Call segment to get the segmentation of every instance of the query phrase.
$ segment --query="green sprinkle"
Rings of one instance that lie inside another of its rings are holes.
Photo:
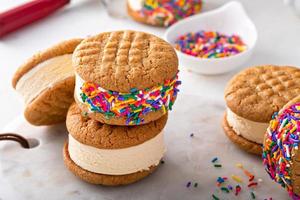
[[[219,200],[219,198],[213,194],[212,195],[213,199],[215,200]]]
[[[88,113],[86,112],[82,112],[82,116],[85,117],[89,116],[88,115]]]
[[[224,187],[221,187],[220,189],[225,192],[228,193],[230,192],[228,188]]]
[[[214,167],[219,168],[223,167],[222,166],[221,164],[214,164]]]
[[[87,95],[86,95],[83,93],[80,94],[80,95],[83,102],[86,102],[87,97],[88,99]]]
[[[195,184],[194,182],[194,187],[197,187],[198,185],[197,181]]]
[[[253,193],[255,192],[251,192],[251,198],[254,199],[256,198],[255,194]]]

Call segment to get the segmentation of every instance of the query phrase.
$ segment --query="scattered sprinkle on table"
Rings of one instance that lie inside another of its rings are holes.
[[[239,183],[242,183],[242,180],[239,176],[233,175],[231,176],[233,180]]]
[[[243,169],[243,165],[241,163],[237,163],[236,166],[237,167],[241,169]]]
[[[223,167],[222,166],[221,164],[214,164],[214,167],[219,168]]]
[[[220,189],[225,192],[228,193],[230,192],[228,188],[224,187],[221,187]]]
[[[191,186],[191,182],[189,181],[186,185],[187,189],[188,188]]]
[[[219,160],[218,159],[216,156],[215,158],[213,158],[211,162],[214,163]]]
[[[202,58],[219,58],[231,56],[238,54],[246,50],[248,48],[239,36],[235,34],[231,35],[226,35],[218,32],[210,31],[199,31],[197,32],[190,32],[179,36],[175,42],[175,48],[180,51],[184,53],[195,57]]]
[[[217,180],[217,185],[218,187],[228,179],[225,177],[221,178],[223,177],[218,177]]]
[[[194,137],[194,133],[192,133],[191,132],[190,137]]]
[[[244,167],[241,163],[237,163],[235,166],[240,169],[241,169],[243,173],[247,178],[248,176],[248,182],[244,183],[242,178],[245,178],[236,175],[232,175],[230,180],[226,177],[217,177],[216,184],[217,188],[223,193],[217,193],[222,196],[218,197],[214,195],[216,194],[212,194],[213,199],[215,200],[216,198],[221,199],[226,199],[228,198],[223,198],[223,196],[233,194],[237,196],[244,190],[250,195],[250,199],[257,199],[255,192],[256,187],[264,181],[260,178],[256,178],[254,177],[256,176],[246,169]],[[211,161],[213,163],[218,163],[218,157],[214,157]],[[237,182],[235,186],[234,187],[231,185],[233,181]],[[265,200],[272,200],[272,196],[267,199],[265,197]],[[249,187],[244,187],[247,186]],[[242,189],[243,188],[244,188],[246,189]]]
[[[258,183],[256,182],[252,182],[248,184],[248,187],[253,187],[258,185]]]
[[[163,164],[166,162],[163,160],[161,160],[160,163]]]
[[[236,185],[235,190],[235,194],[236,196],[240,193],[242,188],[241,187],[240,185]]]
[[[215,200],[219,200],[219,198],[213,194],[212,195],[213,199]]]
[[[251,198],[254,199],[256,198],[255,194],[252,190],[251,194]]]
[[[194,183],[194,187],[198,187],[198,183],[196,183],[198,182]]]

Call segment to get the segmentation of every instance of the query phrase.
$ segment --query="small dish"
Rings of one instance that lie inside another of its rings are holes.
[[[209,75],[220,74],[228,72],[240,66],[250,58],[257,40],[257,31],[255,26],[247,14],[241,3],[234,1],[228,3],[217,9],[200,14],[184,19],[168,28],[164,36],[164,37],[170,44],[174,45],[177,38],[181,35],[190,32],[196,32],[201,30],[210,31],[215,31],[229,35],[236,34],[241,37],[243,41],[247,46],[246,50],[238,54],[227,57],[219,58],[199,58],[188,55],[176,50],[177,54],[179,58],[180,66],[190,69],[195,72]]]

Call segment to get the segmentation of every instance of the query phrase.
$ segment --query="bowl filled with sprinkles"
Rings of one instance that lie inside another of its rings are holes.
[[[241,3],[232,1],[217,9],[193,16],[176,23],[167,30],[165,35],[165,39],[174,46],[178,54],[181,67],[189,69],[194,72],[211,75],[225,73],[233,70],[245,63],[251,56],[257,40],[257,31],[255,26],[245,11]]]

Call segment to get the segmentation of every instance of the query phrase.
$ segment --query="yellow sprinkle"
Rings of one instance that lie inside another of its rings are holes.
[[[246,49],[246,48],[247,47],[243,46],[236,45],[235,48],[242,52],[243,51]]]
[[[115,104],[115,106],[120,106],[122,104],[126,104],[131,103],[135,101],[134,99],[132,99],[118,103]]]
[[[237,182],[240,183],[242,183],[243,182],[241,178],[235,175],[232,175],[232,179]]]
[[[290,131],[290,133],[292,133],[297,129],[295,125]]]
[[[274,120],[273,120],[272,124],[272,128],[273,130],[277,127],[278,123],[278,121]]]
[[[167,90],[165,92],[167,95],[171,90],[171,88]]]
[[[167,113],[166,112],[166,110],[165,106],[162,106],[163,114]]]
[[[243,165],[241,163],[237,163],[236,166],[238,168],[243,169]]]
[[[109,103],[110,101],[111,103],[114,98],[114,96],[112,96],[108,99]]]
[[[137,109],[139,110],[135,110],[134,113],[141,112],[143,110],[141,109]]]

